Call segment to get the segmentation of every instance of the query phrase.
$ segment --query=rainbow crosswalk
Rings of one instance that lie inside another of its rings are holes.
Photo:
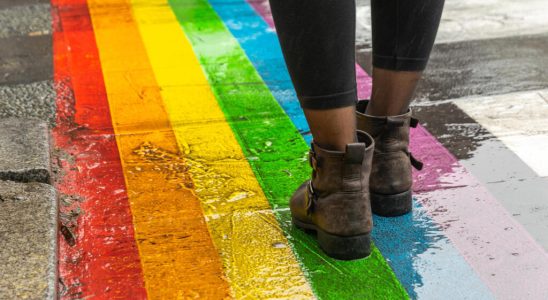
[[[313,237],[291,227],[287,200],[294,189],[310,175],[306,157],[310,135],[289,80],[265,2],[237,0],[54,0],[54,32],[55,77],[58,93],[59,127],[54,134],[56,145],[76,155],[75,168],[67,167],[63,187],[89,200],[81,208],[89,211],[78,231],[76,249],[61,242],[60,274],[66,288],[61,298],[174,299],[253,299],[286,298],[291,299],[454,298],[485,299],[548,296],[548,258],[545,252],[481,184],[423,127],[413,132],[413,151],[425,161],[427,170],[415,174],[416,200],[414,214],[395,219],[375,218],[374,253],[369,259],[346,262],[329,259],[318,248]],[[370,91],[370,78],[358,65],[359,94],[365,98]],[[510,281],[521,282],[518,290]],[[65,95],[69,90],[75,102]]]

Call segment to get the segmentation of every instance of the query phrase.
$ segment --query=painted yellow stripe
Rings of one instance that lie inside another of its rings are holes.
[[[203,205],[214,241],[221,253],[226,273],[232,285],[236,298],[312,298],[313,294],[295,257],[273,214],[269,204],[217,102],[190,44],[166,1],[162,0],[133,0],[134,13],[169,115],[174,128],[177,140],[188,161],[196,192]]]
[[[89,7],[97,42],[117,142],[119,149],[134,222],[135,234],[140,254],[147,294],[152,299],[192,299],[199,297],[206,299],[222,299],[231,296],[229,285],[224,278],[222,264],[203,218],[200,202],[186,187],[193,185],[187,173],[188,163],[181,156],[163,104],[162,99],[137,28],[133,20],[130,5],[122,0],[105,1],[89,0]]]

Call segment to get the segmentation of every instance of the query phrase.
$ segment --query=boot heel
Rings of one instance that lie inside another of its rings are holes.
[[[371,253],[371,239],[369,233],[361,235],[349,237],[343,237],[330,234],[321,230],[317,230],[317,237],[319,245],[327,255],[333,258],[341,260],[353,260],[368,257]]]
[[[409,190],[399,194],[389,195],[376,194],[371,192],[370,195],[371,202],[372,212],[377,215],[389,217],[393,217],[403,215],[409,213],[412,209],[412,192],[413,191]]]

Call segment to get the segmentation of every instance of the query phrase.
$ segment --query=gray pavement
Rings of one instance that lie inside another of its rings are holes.
[[[12,117],[21,118],[29,118],[42,120],[47,122],[51,128],[55,123],[56,110],[55,101],[55,92],[52,79],[44,81],[39,81],[35,82],[0,86],[0,118],[8,118]]]
[[[477,40],[436,45],[433,50],[429,64],[428,70],[418,87],[416,97],[417,103],[423,100],[435,101],[482,95],[494,95],[548,88],[548,35],[544,34],[539,35],[521,36],[483,40]]]
[[[48,4],[33,4],[35,5],[15,6],[4,9],[0,9],[0,38],[4,38],[15,35],[15,36],[26,35],[32,36],[50,34],[51,32],[51,18],[50,9]]]
[[[53,75],[52,42],[52,35],[46,35],[32,36],[26,35],[24,36],[13,36],[5,38],[0,38],[0,53],[3,53],[0,57],[0,84],[4,85],[9,84],[15,84],[28,83],[52,79]]]
[[[0,5],[0,299],[56,299],[57,281],[57,238],[58,224],[57,195],[51,183],[51,165],[49,136],[50,128],[55,125],[55,91],[53,85],[53,67],[50,0],[1,0]]]
[[[25,119],[7,118],[0,120],[0,299],[55,299],[57,276],[57,198],[54,187],[48,184],[51,179],[50,168],[51,164],[50,157],[49,132],[47,123],[34,119]]]
[[[7,181],[0,181],[0,290],[0,299],[55,299],[57,279],[57,206],[56,192],[52,186],[40,183],[18,183]]]
[[[25,118],[36,118],[46,121],[53,127],[55,119],[55,93],[53,87],[53,62],[50,7],[49,3],[35,4],[39,1],[29,1],[30,5],[23,5],[25,1],[14,2],[9,6],[10,1],[0,1],[0,65],[0,118],[14,117]]]
[[[0,9],[7,9],[19,6],[31,5],[42,4],[47,4],[49,7],[50,1],[51,0],[3,0],[1,1],[0,2]]]
[[[480,40],[462,41],[452,43],[436,44],[433,49],[427,68],[417,88],[415,96],[415,105],[425,101],[439,101],[479,95],[494,95],[548,88],[548,34],[542,34],[534,35],[520,36]],[[357,44],[357,60],[369,73],[371,69],[371,49],[369,44]]]
[[[21,182],[35,182],[50,183],[50,171],[51,167],[50,158],[49,133],[48,127],[46,123],[42,121],[30,119],[24,119],[9,118],[0,120],[0,180],[11,180]]]

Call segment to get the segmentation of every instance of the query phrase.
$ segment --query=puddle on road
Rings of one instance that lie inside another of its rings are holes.
[[[144,161],[152,164],[154,170],[163,173],[168,181],[174,181],[178,183],[179,187],[187,189],[200,198],[201,202],[205,204],[206,216],[213,216],[218,215],[217,206],[232,202],[241,201],[255,196],[258,192],[234,185],[234,178],[227,174],[218,172],[211,167],[212,162],[209,162],[203,159],[193,159],[191,150],[185,151],[186,154],[184,158],[180,154],[171,152],[154,145],[149,142],[145,142],[132,152]],[[245,163],[245,161],[228,158],[225,162],[234,164]],[[135,171],[139,172],[141,167],[136,166]],[[214,163],[223,163],[217,161]]]
[[[185,145],[182,151],[184,155],[166,150],[149,142],[145,142],[132,151],[141,163],[133,167],[135,174],[146,168],[164,174],[166,180],[176,183],[179,187],[189,190],[200,200],[211,235],[225,267],[226,276],[231,280],[232,284],[242,291],[256,297],[268,295],[275,297],[283,296],[292,297],[309,294],[308,284],[294,260],[292,251],[280,229],[278,223],[258,185],[252,183],[253,178],[247,178],[252,172],[243,172],[238,169],[249,168],[247,160],[230,157],[222,157],[209,160],[195,157],[191,146]]]

